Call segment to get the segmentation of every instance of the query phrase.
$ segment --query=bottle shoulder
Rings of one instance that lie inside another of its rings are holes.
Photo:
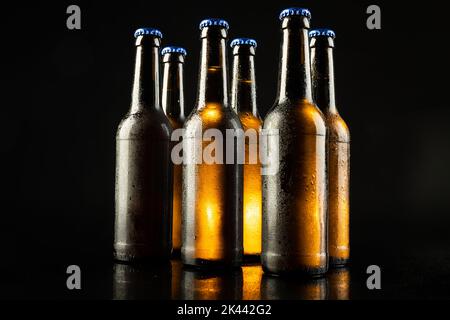
[[[244,131],[248,129],[253,129],[258,131],[261,129],[262,125],[262,121],[258,114],[256,117],[253,113],[249,112],[238,112],[239,117],[244,130]]]
[[[297,102],[289,101],[276,103],[271,109],[264,119],[263,126],[264,129],[278,129],[282,131],[293,131],[304,134],[325,135],[326,133],[326,125],[324,116],[318,107],[314,104],[305,100],[295,101]]]
[[[170,139],[170,136],[173,130],[169,120],[162,110],[155,109],[151,111],[147,110],[143,110],[135,113],[128,113],[121,121],[118,127],[116,137],[118,139],[142,139],[151,136],[157,139]]]
[[[201,127],[203,131],[209,129],[213,129],[213,128],[221,130],[228,129],[242,129],[242,125],[240,120],[237,114],[230,108],[224,107],[220,105],[213,106],[208,106],[198,109],[194,109],[186,120],[184,126],[187,131],[195,129]]]
[[[173,129],[178,129],[183,127],[185,120],[184,118],[177,117],[169,114],[167,117]]]
[[[350,132],[348,127],[346,123],[341,116],[337,113],[327,113],[326,111],[325,116],[329,139],[332,141],[346,142],[350,142]]]

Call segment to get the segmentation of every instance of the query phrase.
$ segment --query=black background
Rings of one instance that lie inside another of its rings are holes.
[[[435,0],[420,6],[404,1],[389,3],[385,1],[241,1],[237,3],[226,1],[146,1],[100,2],[22,3],[2,11],[2,100],[0,133],[3,141],[0,150],[2,164],[0,238],[2,253],[0,298],[79,298],[108,297],[114,214],[114,186],[115,132],[118,124],[129,108],[135,51],[133,33],[140,26],[158,27],[164,35],[163,45],[180,45],[187,49],[185,88],[187,113],[195,104],[200,43],[198,24],[205,17],[222,17],[230,23],[229,38],[245,36],[258,40],[256,67],[259,109],[263,118],[275,99],[280,39],[278,13],[288,6],[304,6],[312,11],[312,27],[332,27],[337,33],[335,55],[336,85],[338,109],[350,128],[352,139],[351,210],[353,271],[362,278],[369,264],[381,265],[386,285],[380,293],[361,293],[361,297],[412,298],[448,297],[447,286],[450,282],[450,136],[447,67],[449,51],[445,26],[446,9]],[[85,272],[87,284],[81,292],[68,292],[65,287],[65,267],[70,264],[79,264]],[[378,3],[382,12],[382,30],[366,29],[366,7]],[[82,30],[68,30],[66,9],[71,3],[81,6]]]

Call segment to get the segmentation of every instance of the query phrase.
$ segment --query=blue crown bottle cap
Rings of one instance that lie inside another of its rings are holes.
[[[310,31],[309,33],[309,37],[330,37],[334,39],[336,36],[334,31],[330,29],[322,28],[320,29],[315,29]]]
[[[184,48],[175,46],[170,46],[163,48],[161,51],[161,55],[163,55],[169,53],[178,53],[184,55],[182,56],[186,56],[187,54],[186,50]]]
[[[232,40],[230,44],[231,49],[232,48],[238,45],[247,45],[252,46],[255,48],[257,47],[257,43],[256,40],[249,38],[237,38],[233,40]]]
[[[229,29],[229,25],[228,22],[222,19],[212,18],[208,19],[206,19],[200,22],[199,27],[200,31],[201,30],[206,27],[214,26],[218,26],[223,27],[228,30]]]
[[[303,16],[309,18],[307,19],[311,19],[311,14],[309,10],[305,8],[301,8],[293,7],[294,8],[289,8],[285,9],[280,13],[279,18],[281,20],[286,17],[291,16]]]
[[[161,38],[163,37],[162,33],[157,29],[153,28],[140,28],[136,30],[134,34],[135,38],[136,38],[139,36],[149,35],[154,36]]]

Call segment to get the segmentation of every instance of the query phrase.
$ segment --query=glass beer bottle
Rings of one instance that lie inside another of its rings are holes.
[[[162,106],[171,124],[173,129],[182,129],[185,120],[184,107],[184,72],[183,68],[186,52],[184,48],[171,46],[165,48],[161,51],[163,66],[163,78],[162,101]],[[172,237],[173,255],[179,256],[181,245],[181,204],[182,182],[182,164],[174,164],[173,171],[173,212]]]
[[[335,33],[328,29],[319,29],[310,31],[311,58],[313,91],[315,102],[324,114],[327,127],[327,133],[328,205],[327,211],[329,228],[328,235],[328,245],[330,265],[342,265],[348,262],[350,255],[349,212],[350,136],[349,130],[346,124],[339,114],[335,102],[333,53]]]
[[[265,272],[278,274],[293,273],[316,275],[326,272],[328,267],[327,246],[326,185],[325,145],[326,141],[326,127],[322,113],[312,101],[308,30],[309,26],[310,12],[302,8],[291,8],[282,11],[280,15],[282,34],[278,95],[274,105],[265,118],[263,128],[268,135],[279,134],[279,144],[271,152],[277,152],[279,163],[278,172],[263,176],[263,196],[262,265]]]
[[[197,105],[186,121],[183,149],[184,154],[183,171],[182,226],[182,245],[181,256],[184,264],[200,267],[238,267],[242,261],[242,164],[231,158],[243,153],[237,143],[233,143],[232,148],[227,148],[225,138],[228,132],[242,132],[242,127],[238,116],[229,106],[228,98],[226,42],[228,23],[220,19],[208,19],[200,22],[201,38],[201,51],[199,83]]]
[[[172,182],[171,139],[172,128],[160,105],[159,66],[159,48],[162,35],[157,29],[145,28],[135,31],[137,52],[136,56],[134,80],[130,110],[120,124],[116,136],[116,175],[115,198],[115,228],[114,255],[117,260],[126,261],[154,259],[166,260],[170,257],[172,245],[171,225],[172,221]]]
[[[244,256],[246,260],[254,260],[258,259],[261,252],[261,204],[262,200],[261,173],[261,167],[258,155],[259,150],[258,145],[259,134],[262,126],[262,121],[257,110],[254,57],[257,44],[255,40],[246,38],[234,39],[231,43],[233,50],[233,67],[232,80],[231,103],[233,109],[238,114],[245,133],[245,162],[243,172],[243,244]]]

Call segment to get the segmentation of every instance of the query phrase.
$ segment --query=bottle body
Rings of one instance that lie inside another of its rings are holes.
[[[282,38],[278,94],[275,104],[264,120],[263,129],[270,135],[278,135],[278,145],[272,146],[272,152],[278,152],[279,169],[275,174],[263,175],[263,222],[262,265],[265,272],[278,274],[297,273],[315,275],[325,273],[328,267],[326,198],[326,164],[325,160],[326,130],[325,123],[322,113],[312,101],[308,32],[309,22],[308,16],[286,16],[282,21]],[[305,12],[301,9],[289,12]]]
[[[163,58],[164,69],[163,74],[162,106],[168,119],[173,129],[182,129],[185,121],[184,110],[184,72],[183,67],[185,54],[175,51],[180,48],[169,47],[173,52],[164,53]],[[181,206],[182,190],[182,164],[173,164],[173,205],[172,238],[173,254],[178,256],[181,249],[181,218],[182,210]]]
[[[328,208],[329,226],[328,245],[330,264],[335,266],[347,264],[350,257],[350,219],[349,196],[350,162],[350,144],[349,131],[347,126],[341,117],[337,114],[332,114],[325,112],[326,123],[328,132],[327,151],[328,185]]]
[[[335,89],[333,56],[334,40],[334,31],[326,29],[311,30],[311,59],[313,92],[315,101],[324,114],[328,133],[327,138],[328,205],[327,209],[329,222],[328,250],[331,265],[342,265],[348,263],[350,256],[350,233],[349,198],[350,158],[350,132],[345,122],[340,116],[335,103]]]
[[[130,115],[120,123],[116,138],[116,210],[115,231],[115,258],[124,261],[147,259],[169,259],[171,250],[171,195],[172,186],[167,182],[172,180],[172,164],[170,154],[171,146],[170,137],[171,129],[167,119],[162,112],[147,112]]]
[[[206,163],[202,156],[212,141],[201,139],[209,129],[216,130],[225,138],[227,129],[236,130],[242,128],[237,116],[231,109],[218,105],[210,104],[203,108],[194,111],[187,120],[185,126],[184,146],[185,158],[189,163],[183,165],[183,202],[182,259],[185,264],[196,266],[213,267],[219,266],[236,267],[242,263],[242,164]],[[238,150],[237,145],[234,149],[226,150],[224,143],[222,150],[223,159],[226,159],[228,151],[236,154]]]
[[[245,162],[243,170],[243,246],[244,254],[247,258],[256,257],[261,254],[261,248],[262,208],[262,189],[261,166],[260,160],[258,155],[259,145],[259,135],[262,125],[262,121],[259,117],[247,112],[240,112],[238,114],[242,124],[244,132],[254,132],[256,139],[253,139],[253,135],[249,138],[245,138]],[[253,162],[252,157],[255,157],[256,163]]]
[[[242,38],[233,40],[231,45],[233,49],[233,67],[231,103],[233,109],[239,116],[245,135],[245,161],[243,171],[243,244],[244,256],[246,260],[255,260],[260,257],[261,251],[262,205],[262,192],[261,165],[259,155],[259,136],[262,125],[262,121],[258,113],[256,101],[256,88],[254,59],[256,43],[253,39]]]
[[[265,271],[278,274],[296,272],[308,274],[320,274],[327,271],[327,228],[326,205],[326,167],[325,158],[326,130],[322,115],[316,106],[304,100],[294,104],[290,102],[278,105],[269,113],[264,121],[264,129],[272,131],[277,128],[279,135],[279,170],[276,174],[263,176],[263,246],[262,263]]]
[[[139,36],[136,41],[137,49],[135,75],[131,109],[119,125],[116,137],[116,174],[115,197],[115,226],[114,255],[117,260],[125,261],[148,260],[167,260],[170,256],[171,251],[172,189],[172,164],[170,155],[171,147],[170,137],[173,129],[159,104],[159,58],[158,54],[159,38],[147,36]]]
[[[227,161],[230,157],[235,159],[237,154],[241,152],[238,139],[233,138],[233,147],[227,147],[227,132],[235,133],[243,130],[238,117],[228,104],[227,67],[225,49],[226,29],[219,25],[211,25],[211,23],[219,23],[223,25],[223,20],[205,20],[207,27],[202,28],[201,36],[202,44],[200,64],[199,90],[197,104],[185,123],[185,133],[183,143],[184,158],[183,167],[182,232],[182,245],[181,256],[184,264],[199,267],[238,267],[242,261],[242,165],[236,161]]]

